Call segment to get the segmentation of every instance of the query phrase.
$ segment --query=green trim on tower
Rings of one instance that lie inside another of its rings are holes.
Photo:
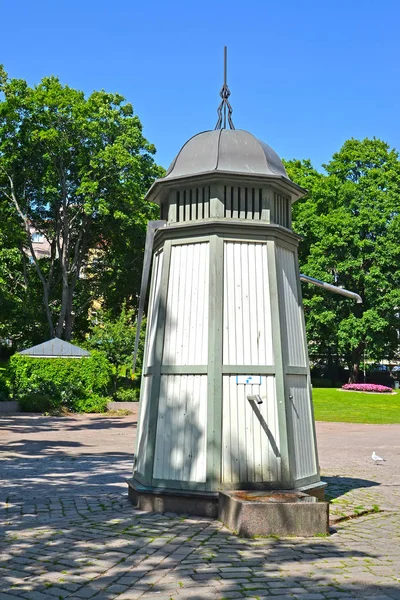
[[[224,275],[223,240],[215,234],[210,239],[210,253],[209,314],[208,366],[208,392],[207,415],[207,447],[206,490],[218,489],[221,479],[221,456],[222,434],[222,378],[223,324],[223,281]]]
[[[164,245],[163,254],[163,261],[160,285],[160,297],[155,340],[154,361],[152,368],[152,372],[153,376],[149,401],[150,402],[149,409],[148,434],[146,461],[143,475],[143,480],[146,485],[151,485],[153,473],[154,458],[157,428],[158,412],[161,377],[161,369],[163,354],[163,348],[165,328],[166,304],[167,300],[169,276],[171,253],[171,243],[167,240]]]
[[[276,397],[278,417],[281,461],[281,488],[291,489],[293,479],[291,474],[290,463],[289,442],[287,433],[287,415],[285,397],[286,397],[284,365],[287,364],[283,353],[285,350],[282,344],[282,308],[279,301],[279,285],[277,271],[277,265],[276,248],[275,241],[268,240],[267,245],[268,273],[270,290],[272,340],[275,366],[275,375]]]

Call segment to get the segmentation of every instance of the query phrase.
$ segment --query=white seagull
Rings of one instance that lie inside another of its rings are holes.
[[[374,462],[375,460],[375,464],[377,464],[379,461],[384,462],[386,460],[376,454],[375,451],[373,451],[371,457]]]

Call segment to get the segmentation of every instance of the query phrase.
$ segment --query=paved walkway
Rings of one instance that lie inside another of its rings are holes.
[[[328,537],[244,540],[234,536],[216,520],[148,514],[133,509],[127,500],[125,477],[130,475],[135,429],[134,419],[91,416],[67,418],[28,416],[4,417],[0,418],[0,600],[50,600],[69,598],[169,600],[220,600],[232,598],[263,598],[312,600],[373,598],[377,600],[400,599],[400,426],[376,426],[317,423],[321,467],[332,501],[332,523],[336,532]],[[373,449],[388,460],[381,466],[374,465],[370,458]]]

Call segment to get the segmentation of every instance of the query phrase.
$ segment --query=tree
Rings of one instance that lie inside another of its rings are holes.
[[[132,364],[136,333],[136,326],[133,324],[135,315],[134,311],[123,306],[121,311],[117,318],[112,318],[109,313],[100,311],[96,316],[96,322],[91,329],[86,344],[89,349],[96,349],[104,353],[108,360],[114,366],[114,391],[116,390],[118,379],[121,375],[121,368],[133,365]],[[137,366],[137,372],[140,373],[141,369],[144,345],[145,325],[145,320],[142,325]]]
[[[142,135],[142,125],[122,96],[101,91],[93,92],[87,99],[82,92],[62,85],[57,77],[47,77],[31,89],[24,80],[9,79],[4,71],[0,68],[0,90],[5,98],[0,103],[0,202],[13,210],[13,217],[18,219],[20,234],[24,238],[19,251],[29,255],[35,274],[24,281],[28,288],[39,280],[42,292],[42,304],[49,334],[70,339],[74,328],[75,320],[84,319],[93,297],[108,289],[103,281],[114,277],[110,270],[118,255],[120,230],[136,230],[136,238],[143,240],[146,221],[155,214],[156,209],[144,201],[144,195],[153,181],[161,172],[151,156],[156,150]],[[32,227],[46,238],[50,246],[50,256],[44,259],[37,256],[31,238]],[[140,256],[142,251],[141,242],[132,249]],[[128,292],[136,299],[135,290],[130,287]],[[103,267],[97,269],[92,266],[97,262]]]
[[[397,152],[382,141],[376,139],[352,140],[346,142],[341,149],[324,168],[326,174],[317,174],[309,163],[287,162],[288,175],[303,186],[308,178],[309,194],[294,207],[294,229],[304,237],[300,258],[302,272],[357,292],[363,297],[363,305],[326,295],[317,289],[307,289],[305,296],[309,338],[313,347],[326,350],[335,348],[349,366],[352,382],[357,380],[360,363],[365,354],[369,360],[394,357],[399,350],[400,264],[400,162]]]
[[[24,346],[24,340],[39,341],[43,333],[43,323],[35,317],[35,309],[40,299],[40,291],[37,285],[28,285],[30,274],[32,268],[23,250],[24,242],[23,233],[11,207],[0,201],[0,340],[11,340],[20,346]]]

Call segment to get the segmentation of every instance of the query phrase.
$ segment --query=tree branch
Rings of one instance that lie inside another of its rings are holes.
[[[27,236],[28,245],[35,268],[43,287],[43,300],[46,312],[47,319],[50,331],[50,335],[53,335],[53,325],[49,305],[49,301],[48,284],[39,265],[38,260],[33,245],[30,230],[30,223],[28,217],[23,213],[16,196],[14,182],[11,176],[6,172],[10,185],[10,199],[13,203],[16,209],[18,214],[23,222]]]

